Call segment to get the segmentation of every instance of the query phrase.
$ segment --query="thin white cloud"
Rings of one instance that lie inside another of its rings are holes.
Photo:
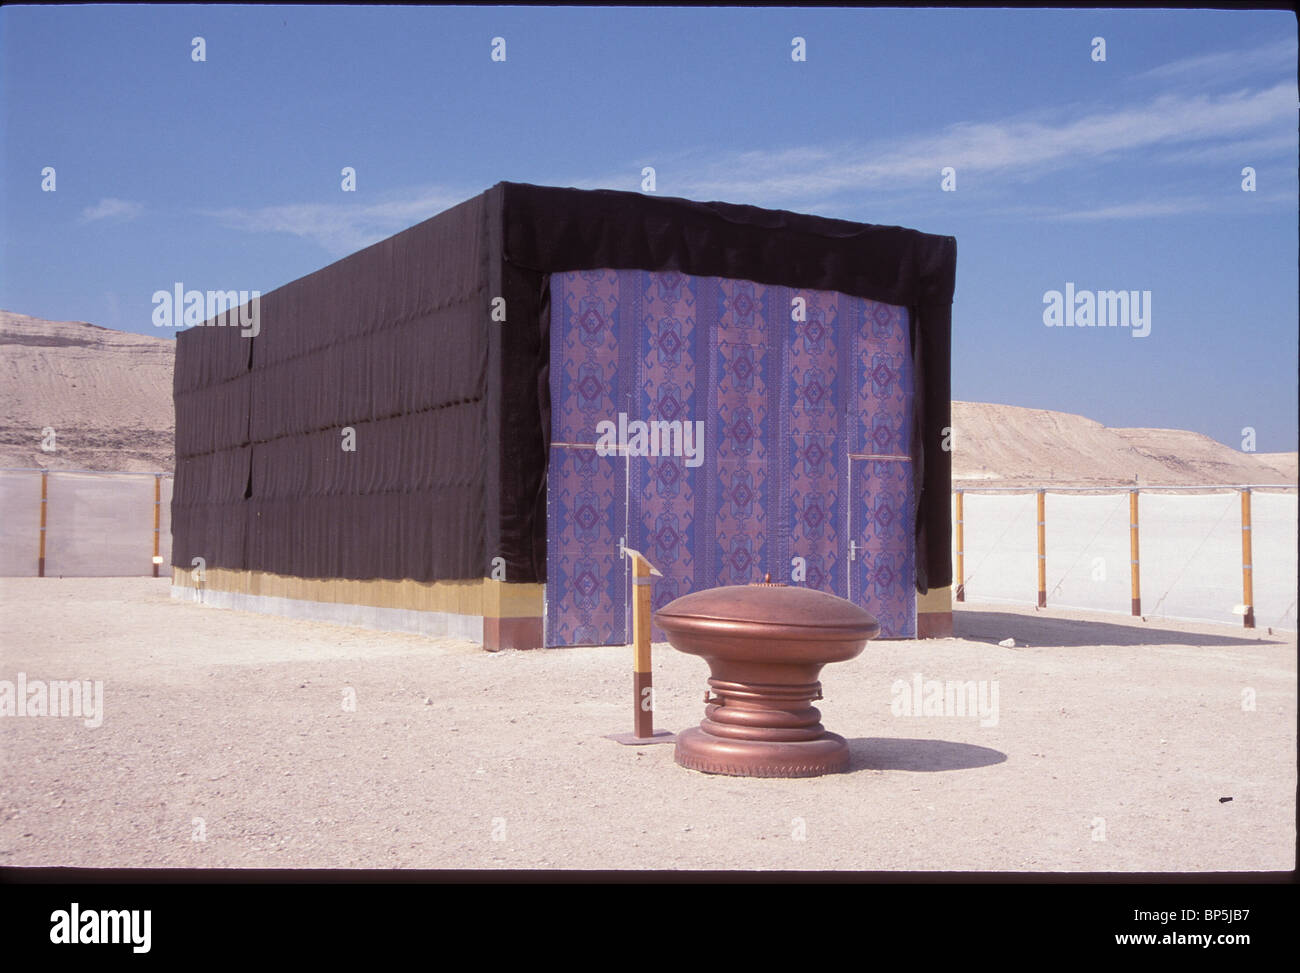
[[[1297,57],[1297,44],[1295,40],[1284,39],[1247,49],[1217,52],[1180,59],[1151,69],[1134,76],[1140,79],[1175,80],[1181,81],[1192,78],[1209,83],[1238,79],[1261,73],[1295,70]]]
[[[103,198],[97,204],[84,208],[80,217],[82,224],[106,219],[113,220],[128,221],[136,218],[143,210],[143,205],[139,203],[115,198]]]
[[[1294,170],[1297,150],[1297,133],[1293,132],[1274,135],[1243,138],[1221,143],[1209,143],[1179,148],[1164,152],[1152,160],[1157,163],[1170,164],[1235,164],[1239,168],[1245,165],[1259,165],[1261,161],[1284,158]]]
[[[355,202],[285,204],[256,208],[228,208],[207,213],[224,226],[249,232],[273,232],[286,233],[314,242],[335,256],[350,254],[447,209],[474,194],[443,188],[422,187],[414,190],[412,196],[365,203]]]
[[[1251,194],[1248,200],[1237,190],[1213,195],[1186,195],[1160,199],[1135,200],[1114,204],[1068,210],[1042,205],[1009,205],[989,208],[983,215],[1041,221],[1096,222],[1112,220],[1148,219],[1196,214],[1215,214],[1227,217],[1257,210],[1259,205],[1281,204],[1294,209],[1297,194],[1284,192]],[[1249,209],[1241,205],[1245,199]]]
[[[1068,221],[1082,221],[1087,222],[1120,219],[1148,219],[1154,217],[1182,215],[1195,212],[1204,212],[1213,208],[1215,204],[1207,199],[1194,197],[1156,200],[1141,200],[1090,209],[1070,211],[1056,214],[1057,219]]]
[[[1294,145],[1295,83],[1286,81],[1265,89],[1213,94],[1164,94],[1139,104],[1110,109],[1066,107],[993,121],[956,123],[937,133],[863,142],[797,146],[726,153],[695,148],[650,154],[604,176],[558,181],[574,187],[639,190],[642,165],[656,166],[658,194],[705,200],[721,200],[847,216],[867,194],[878,203],[884,193],[897,200],[922,191],[937,192],[941,168],[956,168],[959,186],[992,174],[1005,189],[1068,168],[1113,163],[1149,165],[1194,155],[1282,149]],[[348,202],[287,204],[251,209],[232,208],[209,213],[226,226],[252,232],[285,232],[316,243],[335,256],[346,255],[446,209],[473,194],[446,187],[412,189],[410,196],[373,203]],[[1140,218],[1194,211],[1205,206],[1185,199],[1122,204],[1084,211],[1047,210],[1044,214],[1074,220]]]
[[[1286,82],[1264,90],[1215,95],[1161,95],[1141,105],[1078,114],[1064,111],[989,122],[953,124],[936,135],[824,149],[809,148],[771,153],[746,152],[706,161],[672,179],[670,193],[702,198],[738,198],[771,204],[937,182],[944,166],[957,169],[959,186],[964,176],[998,173],[1000,177],[1028,180],[1051,170],[1120,158],[1131,159],[1134,152],[1217,143],[1226,139],[1260,135],[1295,122],[1295,85]]]

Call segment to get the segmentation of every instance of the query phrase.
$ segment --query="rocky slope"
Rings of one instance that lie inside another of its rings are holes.
[[[170,470],[174,467],[172,385],[174,340],[116,331],[81,322],[53,322],[0,310],[0,467],[134,471]]]

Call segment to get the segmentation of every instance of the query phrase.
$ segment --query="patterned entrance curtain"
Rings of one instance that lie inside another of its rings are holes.
[[[914,502],[910,454],[913,386],[906,310],[837,293],[661,272],[598,270],[551,275],[551,342],[552,447],[548,475],[547,645],[624,644],[628,638],[627,562],[619,557],[619,539],[646,555],[663,576],[654,583],[654,608],[694,590],[763,580],[800,584],[852,599],[877,616],[885,636],[915,635]]]

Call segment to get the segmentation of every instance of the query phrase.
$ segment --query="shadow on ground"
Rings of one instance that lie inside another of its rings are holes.
[[[1261,643],[1283,642],[1282,638],[1261,633],[1259,637],[1243,637],[1156,628],[1135,618],[1130,624],[1039,616],[1027,616],[1020,613],[957,609],[953,615],[954,637],[979,641],[997,642],[1013,637],[1019,647],[1062,647],[1108,645],[1122,646],[1155,645],[1216,646],[1257,646]]]
[[[949,741],[900,738],[857,738],[849,740],[850,760],[849,772],[868,769],[931,772],[979,768],[1003,762],[1008,758],[1006,754],[991,748]]]

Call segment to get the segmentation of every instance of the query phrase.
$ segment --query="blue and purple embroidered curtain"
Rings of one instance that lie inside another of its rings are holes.
[[[620,541],[642,552],[663,575],[654,582],[654,608],[690,591],[764,579],[804,585],[852,599],[880,619],[883,637],[915,635],[914,487],[911,453],[914,391],[906,309],[830,291],[806,290],[668,271],[594,270],[550,275],[552,444],[548,464],[547,645],[622,644],[628,640],[628,562],[620,557]],[[655,455],[654,440],[625,435],[639,423],[680,423],[673,455]]]

